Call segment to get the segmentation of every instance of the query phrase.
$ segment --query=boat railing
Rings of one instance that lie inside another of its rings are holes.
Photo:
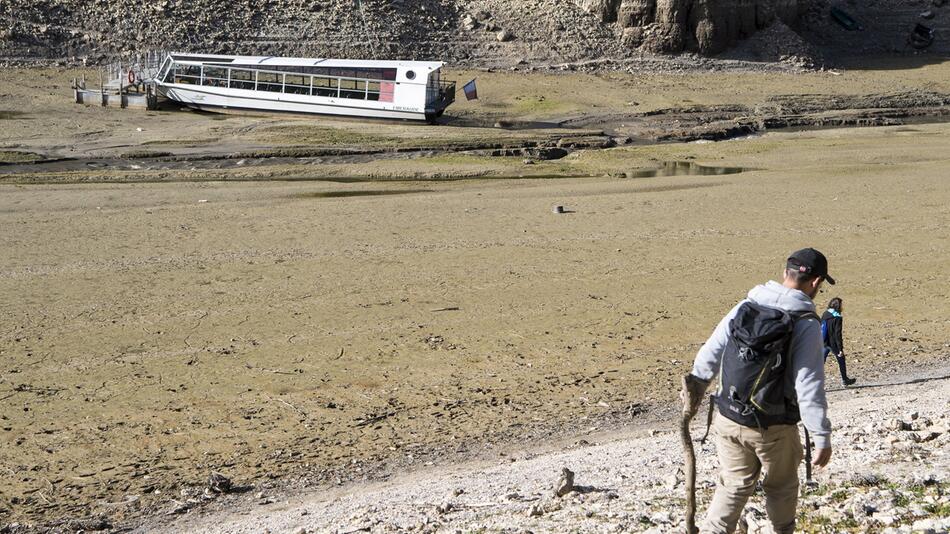
[[[100,74],[103,78],[103,88],[112,91],[118,91],[131,86],[141,86],[150,83],[156,79],[163,61],[167,55],[166,51],[158,50],[149,50],[139,53],[121,54],[110,58],[100,66]]]
[[[432,85],[427,92],[427,106],[432,106],[444,108],[454,102],[456,91],[456,81],[441,81],[436,85]]]

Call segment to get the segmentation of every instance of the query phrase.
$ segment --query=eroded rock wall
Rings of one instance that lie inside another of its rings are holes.
[[[625,46],[635,48],[641,47],[653,52],[670,53],[693,51],[708,55],[715,54],[724,50],[739,40],[747,37],[778,20],[793,26],[797,21],[799,14],[798,0],[577,0],[581,6],[605,22],[616,22],[621,30]]]
[[[212,53],[325,57],[434,59],[462,65],[556,64],[606,58],[620,59],[633,52],[621,47],[613,22],[591,14],[572,0],[155,0],[130,2],[126,0],[0,0],[0,60],[28,61],[37,59],[102,61],[117,55],[149,49],[165,49]],[[584,6],[612,17],[621,0],[602,0],[602,9],[589,0]]]

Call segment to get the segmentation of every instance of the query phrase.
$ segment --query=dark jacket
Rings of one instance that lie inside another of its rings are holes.
[[[827,325],[827,333],[824,341],[826,346],[830,349],[832,353],[836,355],[843,352],[843,319],[840,315],[836,316],[830,310],[826,310],[820,320]]]

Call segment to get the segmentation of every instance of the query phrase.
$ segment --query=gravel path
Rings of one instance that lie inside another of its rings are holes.
[[[671,425],[669,429],[640,431],[640,436],[617,436],[605,443],[587,444],[583,440],[566,450],[535,455],[527,452],[492,463],[473,463],[422,473],[410,474],[388,482],[353,487],[337,495],[317,493],[274,502],[272,496],[260,493],[236,510],[200,517],[186,517],[164,527],[164,532],[249,533],[274,532],[566,532],[682,532],[682,477],[678,437]],[[899,384],[873,385],[830,391],[835,453],[831,466],[814,474],[817,484],[803,499],[803,530],[840,529],[947,532],[950,503],[948,408],[950,396],[950,375],[945,368]],[[712,491],[716,462],[713,446],[697,447],[700,508],[704,510]],[[552,494],[564,467],[576,473],[574,491],[559,499]],[[750,533],[759,531],[763,507],[756,496],[746,511]],[[694,436],[703,434],[697,420]]]

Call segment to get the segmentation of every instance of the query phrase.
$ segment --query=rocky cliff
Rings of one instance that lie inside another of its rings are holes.
[[[412,0],[267,0],[260,2],[249,0],[161,0],[131,3],[113,0],[10,0],[0,4],[0,17],[9,24],[0,36],[2,55],[28,57],[63,57],[151,48],[193,49],[208,52],[233,52],[363,57],[381,56],[440,57],[454,60],[506,58],[510,59],[567,61],[631,55],[643,48],[652,52],[676,53],[687,50],[709,54],[718,52],[778,18],[793,24],[797,16],[797,0]]]
[[[872,4],[846,5],[867,30],[849,33],[831,21],[829,10],[836,0],[188,0],[151,0],[143,3],[114,0],[6,0],[0,3],[0,59],[89,59],[96,61],[113,54],[146,49],[174,49],[206,52],[370,58],[375,57],[436,58],[462,65],[548,64],[637,57],[645,52],[674,54],[686,51],[714,56],[764,28],[779,25],[799,32],[810,42],[846,53],[908,52],[907,35],[919,20],[937,29],[939,37],[946,28],[944,0],[877,0]],[[940,37],[929,52],[950,50]]]
[[[114,0],[10,0],[0,3],[0,20],[9,24],[0,33],[0,56],[29,58],[109,55],[118,52],[147,48],[196,50],[206,52],[370,58],[375,57],[436,58],[462,63],[483,63],[497,59],[504,61],[572,61],[623,54],[615,31],[568,0],[232,0],[158,0],[136,4]]]
[[[629,48],[644,47],[653,52],[674,53],[686,50],[709,54],[714,54],[722,51],[740,39],[748,37],[758,30],[769,26],[778,20],[793,26],[797,21],[799,14],[798,0],[577,0],[579,5],[605,23],[616,23],[622,30],[623,43]]]

